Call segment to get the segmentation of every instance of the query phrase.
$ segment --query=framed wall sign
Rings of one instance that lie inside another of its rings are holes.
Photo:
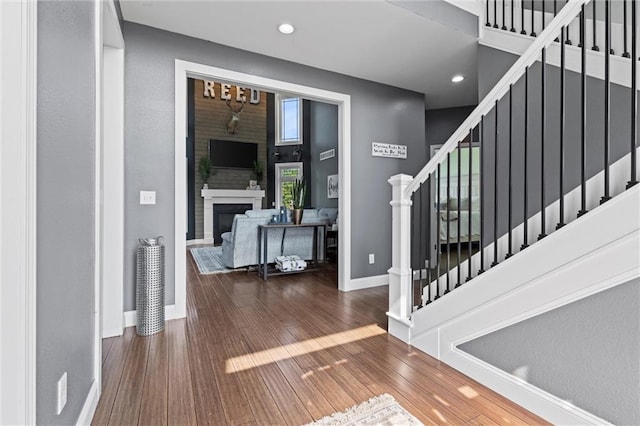
[[[373,156],[389,158],[403,159],[407,158],[407,145],[400,145],[390,144],[384,143],[372,142],[372,151],[371,155]]]
[[[319,157],[320,161],[323,161],[327,159],[335,157],[335,149],[331,149],[320,153]]]

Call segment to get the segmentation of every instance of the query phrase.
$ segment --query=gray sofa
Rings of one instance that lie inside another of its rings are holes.
[[[222,256],[224,265],[229,268],[238,268],[258,264],[258,226],[269,223],[273,215],[278,213],[275,209],[267,209],[263,210],[247,210],[245,214],[235,215],[231,231],[222,234]],[[280,255],[280,249],[282,244],[284,255],[291,255],[295,254],[307,260],[313,259],[313,228],[302,228],[294,229],[288,228],[283,242],[283,229],[271,229],[268,234],[268,262],[273,263],[276,256]],[[305,209],[303,216],[303,223],[324,222],[318,214],[318,209]],[[318,235],[319,246],[318,259],[324,259],[324,235]]]

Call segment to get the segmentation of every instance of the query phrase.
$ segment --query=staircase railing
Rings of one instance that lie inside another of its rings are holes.
[[[587,180],[599,172],[604,172],[601,204],[612,197],[610,177],[611,151],[611,84],[609,70],[611,14],[609,0],[605,2],[605,48],[601,55],[604,68],[604,95],[587,93],[587,64],[585,34],[587,0],[569,0],[521,56],[416,176],[397,175],[388,180],[393,187],[392,214],[392,266],[389,272],[389,332],[407,340],[413,311],[431,303],[483,272],[525,249],[536,239],[541,239],[570,220],[564,194],[579,186],[580,196],[578,218],[592,208],[593,188],[587,189]],[[628,99],[631,111],[627,133],[615,137],[624,139],[625,152],[630,155],[630,176],[627,188],[637,183],[637,62],[638,56],[637,1],[631,3],[632,26],[630,63],[631,83]],[[581,72],[578,76],[580,92],[577,108],[570,108],[568,97],[576,98],[574,89],[568,88],[565,49],[579,49],[566,44],[567,27],[577,16],[580,28]],[[593,120],[590,95],[604,101],[603,130],[595,136],[587,120]],[[558,39],[561,67],[552,69],[547,63],[547,48]],[[568,152],[578,152],[580,166],[575,174],[567,172]],[[588,152],[602,151],[602,159],[595,168],[591,157],[587,165]],[[580,126],[568,126],[568,110],[575,116],[578,110]],[[550,72],[559,73],[559,89],[549,86]],[[559,200],[558,213],[547,217],[548,206]],[[519,133],[514,124],[515,119],[525,123]],[[506,245],[498,244],[499,237],[508,239]],[[552,228],[549,218],[559,220]],[[549,179],[550,174],[557,174],[558,179]],[[517,239],[513,232],[523,233]],[[592,149],[598,139],[598,149]]]
[[[536,37],[568,2],[568,0],[484,0],[484,27],[513,33],[525,36]],[[614,0],[618,7],[613,11],[611,28],[612,32],[610,51],[611,55],[618,55],[624,58],[630,58],[630,39],[632,30],[631,21],[631,9],[635,0]],[[589,14],[587,25],[585,29],[588,49],[595,51],[601,51],[606,37],[607,26],[605,23],[607,10],[604,0],[600,2],[591,2],[587,10]],[[565,26],[565,43],[569,45],[579,44],[579,21],[577,18]]]

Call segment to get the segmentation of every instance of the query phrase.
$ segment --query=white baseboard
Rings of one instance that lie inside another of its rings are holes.
[[[136,310],[131,311],[124,312],[124,318],[125,328],[128,327],[136,326],[137,322]],[[165,308],[165,321],[175,319],[177,318],[176,313],[176,305],[166,305]]]
[[[354,279],[351,279],[349,284],[345,291],[350,291],[363,289],[381,286],[385,286],[389,284],[389,278],[388,274],[382,274],[384,275],[373,276]]]
[[[192,240],[188,240],[186,241],[186,245],[187,247],[195,245],[199,245],[208,244],[206,239],[194,239]]]
[[[77,421],[76,424],[79,425],[90,425],[96,410],[100,394],[98,388],[97,381],[94,380],[89,391],[86,399]]]

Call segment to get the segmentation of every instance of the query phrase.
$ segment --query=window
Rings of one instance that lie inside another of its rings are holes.
[[[285,95],[276,95],[276,118],[277,122],[276,129],[276,146],[302,144],[302,98]]]
[[[275,186],[276,192],[275,196],[276,208],[278,208],[282,205],[289,209],[292,199],[292,193],[291,193],[293,184],[296,179],[302,179],[303,175],[303,162],[296,162],[294,163],[278,163],[275,165],[276,169],[276,179]]]

